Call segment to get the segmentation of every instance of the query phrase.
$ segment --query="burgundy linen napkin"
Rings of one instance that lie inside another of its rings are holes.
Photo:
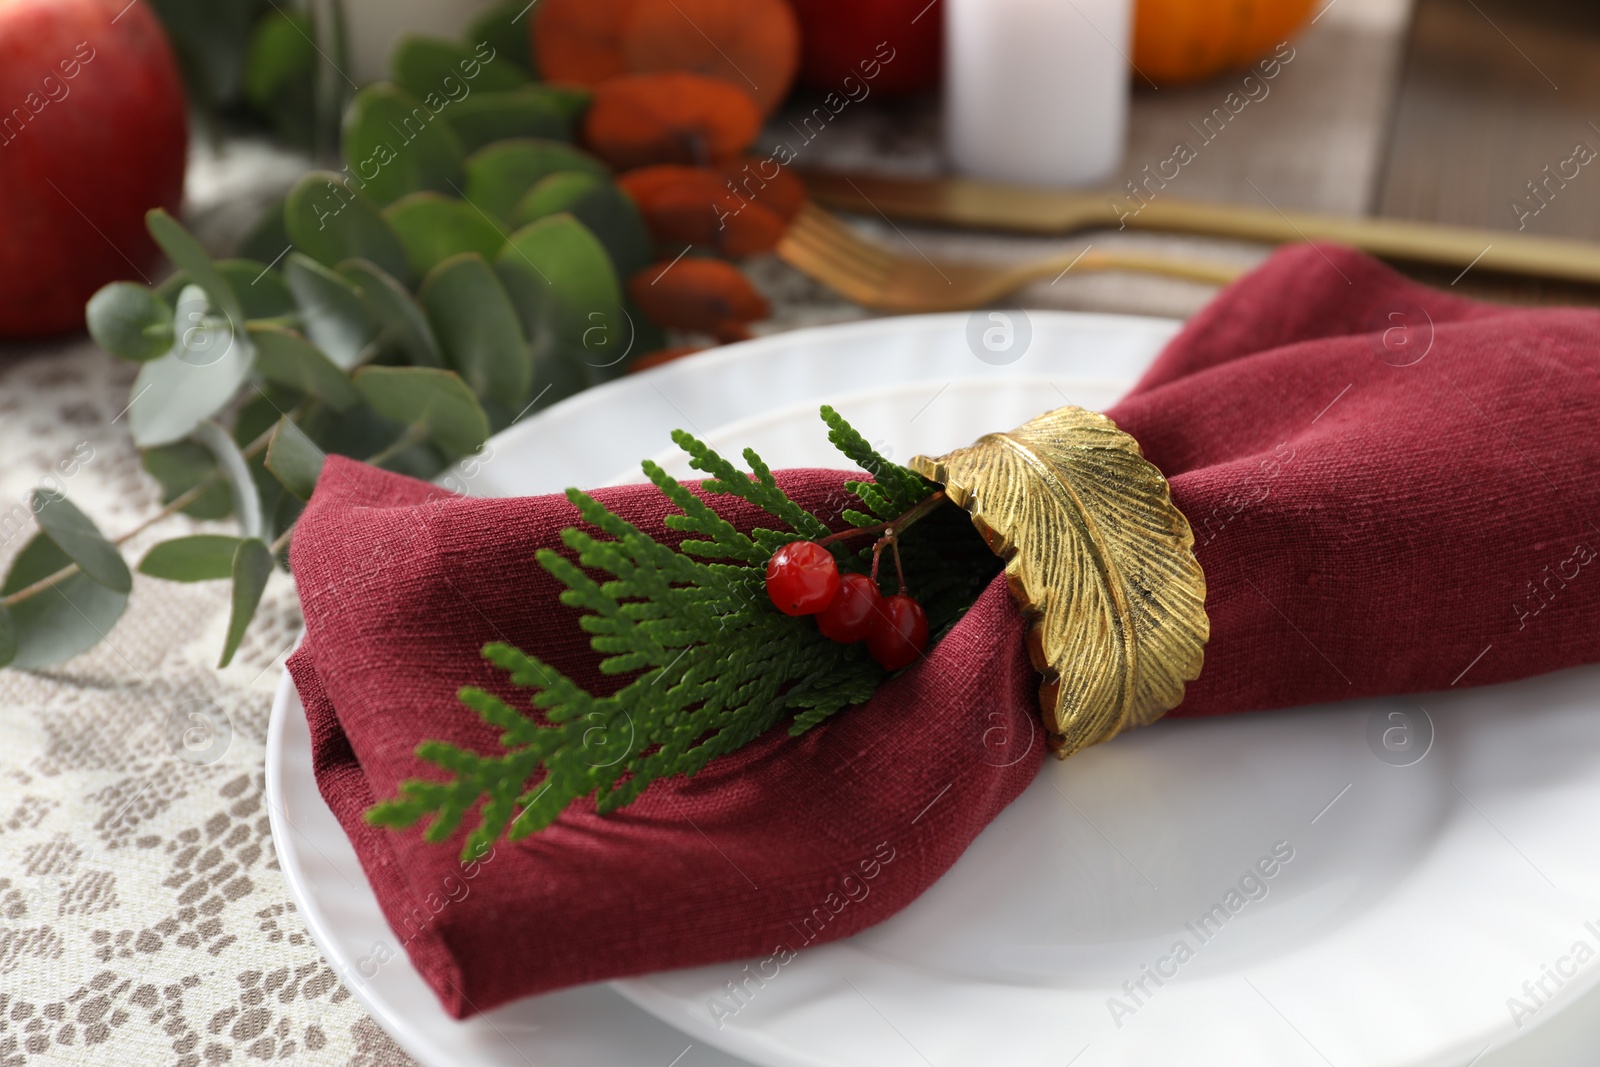
[[[517,697],[477,653],[491,639],[531,650],[584,685],[605,686],[575,616],[532,555],[578,518],[563,496],[478,501],[332,457],[298,528],[292,554],[308,632],[290,667],[310,720],[317,782],[351,839],[398,940],[453,1015],[469,1015],[516,997],[586,981],[750,956],[776,956],[862,930],[905,906],[937,878],[1036,772],[1044,750],[1021,620],[999,579],[920,665],[884,685],[873,699],[792,740],[780,729],[688,780],[658,781],[633,805],[603,819],[581,805],[543,832],[463,867],[455,846],[365,825],[360,813],[408,777],[440,774],[413,754],[423,738],[497,751],[496,733],[454,700],[465,683]],[[1204,715],[1495,682],[1600,660],[1600,568],[1593,567],[1600,512],[1600,314],[1572,309],[1530,310],[1481,305],[1417,286],[1359,254],[1326,245],[1286,249],[1220,295],[1169,346],[1134,392],[1109,414],[1171,479],[1174,501],[1190,520],[1207,582],[1212,635],[1203,672],[1174,714]],[[599,499],[663,541],[665,501],[651,486],[598,490]],[[789,471],[779,477],[793,497],[827,515],[848,472]],[[718,497],[716,507],[745,529],[757,521],[752,508]]]

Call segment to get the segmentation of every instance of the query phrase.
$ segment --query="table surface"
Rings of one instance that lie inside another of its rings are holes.
[[[233,666],[213,668],[228,613],[224,590],[137,579],[126,617],[97,650],[45,672],[0,671],[0,1065],[172,1063],[185,1067],[265,1059],[356,1067],[400,1067],[411,1062],[341,988],[293,912],[268,837],[262,770],[267,710],[300,621],[291,582],[278,575]],[[1356,214],[1369,212],[1515,230],[1520,220],[1508,204],[1581,141],[1600,147],[1599,13],[1558,0],[1417,0],[1414,21],[1409,0],[1334,0],[1294,42],[1295,54],[1271,88],[1181,175],[1182,196]],[[109,532],[129,529],[158,506],[156,485],[142,472],[122,419],[133,369],[78,341],[0,349],[0,562],[23,544],[4,519],[50,471],[79,456],[67,485],[75,501]],[[205,241],[220,252],[306,164],[260,144],[232,141],[220,151],[196,148],[187,217]],[[938,170],[936,105],[918,100],[867,104],[846,112],[802,154],[806,165],[866,166],[924,175]],[[935,256],[1015,260],[1096,245],[1149,248],[1251,265],[1269,250],[1244,243],[1109,232],[1050,238],[963,234],[859,219],[877,237]],[[1024,306],[1188,316],[1215,292],[1198,283],[1112,274],[1079,274],[1031,287],[1016,298]],[[1125,173],[1168,156],[1187,123],[1217,106],[1239,77],[1233,74],[1199,86],[1135,92]],[[750,265],[776,310],[763,333],[866,315],[770,257]],[[1600,1040],[1600,995],[1575,1004],[1524,1042],[1489,1051],[1478,1064],[1565,1063],[1560,1049]],[[1600,208],[1587,166],[1523,224],[1529,232],[1600,237]],[[227,727],[232,739],[214,763],[178,759],[175,738],[202,720]],[[1461,287],[1511,300],[1588,299],[1587,294],[1472,278]],[[155,539],[219,527],[178,518],[128,543],[134,559]]]

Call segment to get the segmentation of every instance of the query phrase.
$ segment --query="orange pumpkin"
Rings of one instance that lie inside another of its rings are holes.
[[[750,338],[748,323],[766,318],[770,313],[770,305],[738,268],[723,260],[692,257],[658,263],[633,276],[627,284],[627,293],[651,321],[665,327],[711,334],[722,344]]]
[[[700,165],[726,160],[743,152],[755,139],[761,127],[761,114],[750,96],[724,80],[690,72],[674,71],[652,74],[634,74],[609,78],[598,86],[583,120],[583,145],[617,170],[624,170],[661,163]]]
[[[1133,62],[1137,70],[1136,83],[1147,78],[1159,86],[1198,81],[1253,62],[1290,37],[1310,15],[1316,0],[1139,0],[1136,5]]]
[[[532,43],[539,68],[548,81],[593,86],[620,74],[690,71],[720,78],[748,93],[767,114],[787,96],[800,62],[800,32],[796,16],[786,0],[540,0],[533,22]]]
[[[799,65],[801,41],[798,20],[786,0],[637,0],[627,18],[621,42],[622,54],[629,71],[644,73],[683,69],[722,78],[750,93],[764,114],[772,112],[787,96]]]

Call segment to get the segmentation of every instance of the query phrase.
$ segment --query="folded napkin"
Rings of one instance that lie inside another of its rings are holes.
[[[656,782],[635,804],[605,818],[578,804],[547,830],[462,866],[458,846],[366,825],[361,813],[407,778],[441,774],[413,754],[425,738],[496,753],[498,735],[454,699],[465,683],[525,702],[478,654],[487,641],[511,642],[598,691],[615,689],[534,553],[579,519],[565,497],[465,500],[418,482],[330,456],[294,539],[292,562],[306,617],[306,640],[289,664],[311,724],[316,775],[323,795],[351,838],[397,938],[451,1014],[462,1017],[526,994],[617,976],[799,950],[879,923],[925,890],[1034,776],[1045,751],[1022,621],[999,578],[919,665],[883,685],[874,698],[795,739],[778,729],[692,778]],[[1586,310],[1489,307],[1421,287],[1348,249],[1304,245],[1282,251],[1223,293],[1176,337],[1131,395],[1108,414],[1170,479],[1174,502],[1190,520],[1207,581],[1211,636],[1203,671],[1173,715],[1207,715],[1497,682],[1599,660],[1600,547],[1600,315]],[[597,498],[664,542],[666,502],[649,486],[598,490]],[[849,472],[804,470],[779,475],[794,498],[827,517]],[[715,506],[747,530],[759,513],[721,496]]]

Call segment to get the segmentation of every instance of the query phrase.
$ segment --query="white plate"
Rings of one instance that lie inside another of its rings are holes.
[[[746,979],[742,962],[614,982],[615,990],[680,1030],[665,1027],[598,985],[520,1001],[461,1024],[447,1018],[402,955],[380,964],[392,939],[345,837],[315,790],[303,714],[287,680],[274,707],[267,766],[274,836],[289,885],[318,943],[381,1024],[424,1065],[449,1064],[734,1064],[724,1051],[766,1066],[1187,1063],[1268,1064],[1463,1064],[1518,1034],[1507,998],[1527,1001],[1521,1032],[1544,1023],[1600,980],[1600,960],[1568,957],[1577,940],[1600,952],[1600,862],[1587,846],[1600,815],[1599,670],[1590,668],[1508,686],[1421,699],[1365,702],[1200,722],[1170,721],[1048,766],[935,886],[895,918],[850,940],[807,950],[736,1002],[725,985]],[[680,425],[731,452],[753,445],[774,467],[834,462],[814,410],[826,397],[894,458],[944,450],[1067,401],[1104,407],[1124,391],[1175,327],[1171,322],[1034,312],[1031,350],[1006,367],[980,363],[966,346],[967,316],[922,316],[803,331],[735,346],[584,393],[497,437],[486,457],[452,482],[482,495],[544,492],[631,478],[639,457],[652,454],[689,473],[661,444]],[[1593,1031],[1593,994],[1582,1011],[1476,1063],[1559,1063]],[[1280,863],[1204,941],[1191,925],[1279,842]],[[1384,748],[1385,729],[1437,732],[1415,764]],[[1543,965],[1574,970],[1558,989]],[[1521,985],[1543,981],[1553,996],[1529,997]],[[1163,962],[1182,939],[1194,958]],[[1158,986],[1145,966],[1169,972]]]

